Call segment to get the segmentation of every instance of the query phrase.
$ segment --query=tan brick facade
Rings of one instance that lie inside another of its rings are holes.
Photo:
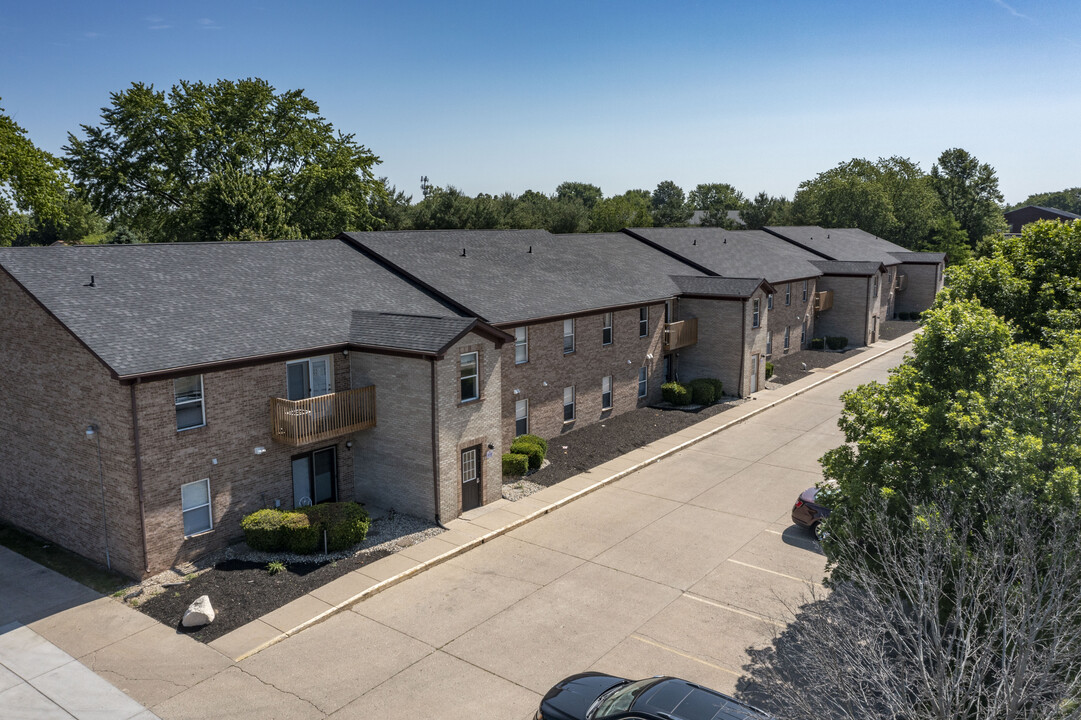
[[[767,358],[782,357],[799,352],[809,346],[810,339],[814,337],[815,315],[813,308],[813,300],[818,288],[817,278],[809,278],[774,284],[773,307],[767,310],[767,330],[772,332],[772,346],[766,354]],[[789,330],[789,348],[785,350],[784,341],[786,326]],[[803,344],[801,338],[804,321],[807,327]],[[790,292],[789,303],[785,305],[786,292]]]
[[[899,271],[907,276],[907,286],[905,290],[896,293],[894,312],[921,312],[931,307],[937,294],[941,290],[943,282],[943,263],[937,265],[927,264],[904,263],[899,267]]]
[[[679,351],[678,365],[680,382],[686,382],[700,378],[715,378],[721,380],[725,394],[743,397],[752,392],[752,356],[758,355],[757,389],[761,389],[765,372],[765,356],[769,315],[767,311],[767,293],[760,287],[749,299],[729,300],[702,298],[683,298],[680,305],[683,318],[696,317],[698,321],[698,344]],[[753,315],[755,299],[759,302],[759,327],[754,327]]]
[[[851,276],[827,275],[820,278],[819,285],[822,290],[834,290],[833,309],[818,314],[816,337],[843,336],[848,338],[849,346],[858,347],[877,341],[883,322],[893,316],[894,292],[890,280],[890,272],[896,277],[897,265],[890,265],[877,275],[878,287],[875,292],[875,276]]]
[[[603,345],[604,312],[574,317],[575,335],[574,352],[564,354],[564,319],[528,325],[528,362],[515,364],[515,343],[505,343],[502,352],[502,442],[508,448],[515,435],[515,410],[517,401],[527,400],[529,405],[529,432],[548,439],[574,428],[588,425],[660,400],[660,386],[663,382],[663,357],[664,303],[648,304],[648,329],[645,337],[639,336],[640,307],[615,310],[612,314],[612,344]],[[575,387],[575,421],[564,423],[564,387]],[[612,408],[605,411],[602,406],[602,378],[611,376],[612,380]],[[647,395],[639,399],[639,370],[647,367]],[[512,335],[515,329],[512,325],[501,328]]]

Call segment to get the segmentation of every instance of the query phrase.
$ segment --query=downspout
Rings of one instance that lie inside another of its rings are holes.
[[[149,576],[150,572],[145,517],[145,498],[140,449],[140,435],[137,414],[135,383],[129,384],[132,414],[136,480],[138,496],[140,528],[145,571]]]
[[[431,432],[433,475],[433,493],[435,509],[434,516],[436,523],[441,525],[440,511],[441,507],[439,470],[438,420],[437,411],[437,388],[435,358],[430,358],[431,392]]]
[[[869,299],[868,308],[865,313],[864,336],[864,345],[868,344],[868,328],[870,320],[870,316],[873,311],[873,302],[875,299],[871,297],[871,277],[868,277],[866,283],[866,292],[865,297]]]
[[[739,387],[740,397],[746,397],[743,393],[744,374],[744,370],[746,351],[745,343],[746,331],[746,325],[747,303],[750,301],[744,300],[744,309],[741,314],[741,347],[740,358],[739,381]]]

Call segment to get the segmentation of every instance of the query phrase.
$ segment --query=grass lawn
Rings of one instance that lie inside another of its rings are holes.
[[[20,554],[67,577],[83,584],[104,595],[110,595],[130,584],[130,580],[117,573],[108,571],[100,565],[47,541],[41,539],[8,525],[0,523],[0,545]]]

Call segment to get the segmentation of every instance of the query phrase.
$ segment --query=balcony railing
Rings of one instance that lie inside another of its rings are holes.
[[[667,352],[696,344],[698,339],[697,324],[697,318],[688,318],[690,319],[664,324],[664,351]]]
[[[833,302],[834,290],[827,290],[815,293],[813,306],[815,311],[821,312],[829,310],[833,307]]]
[[[270,398],[271,427],[272,439],[277,442],[294,447],[323,441],[376,426],[376,402],[375,385],[293,401],[280,398]]]
[[[895,280],[895,290],[898,292],[905,290],[907,287],[907,274],[902,273],[898,273]]]

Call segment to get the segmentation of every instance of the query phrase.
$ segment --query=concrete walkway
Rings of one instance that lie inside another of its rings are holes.
[[[810,370],[806,377],[785,385],[756,392],[749,401],[525,498],[514,502],[500,500],[468,512],[445,525],[448,531],[349,573],[274,611],[208,644],[232,660],[240,661],[406,579],[453,558],[632,473],[757,415],[777,405],[911,343],[914,332],[892,341],[882,341],[830,367]]]

